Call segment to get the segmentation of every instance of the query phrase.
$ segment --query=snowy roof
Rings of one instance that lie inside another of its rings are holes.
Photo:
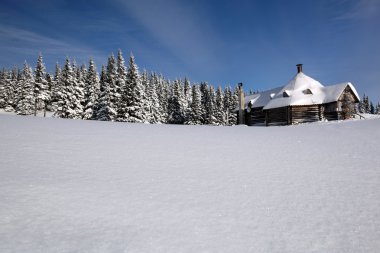
[[[264,107],[263,110],[289,106],[321,104],[337,101],[346,87],[349,86],[359,101],[360,99],[358,93],[352,84],[348,82],[329,86],[324,86],[319,82],[301,72],[300,71],[293,79],[289,81],[287,85],[270,90],[248,96],[245,97],[245,109],[250,102],[251,108]]]

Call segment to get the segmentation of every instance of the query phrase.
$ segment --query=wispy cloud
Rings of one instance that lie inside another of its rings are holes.
[[[104,55],[96,50],[83,46],[74,45],[58,38],[54,38],[12,26],[0,25],[0,43],[2,50],[7,51],[8,54],[14,52],[12,53],[22,54],[26,56],[31,55],[35,55],[41,52],[45,55],[61,58],[65,56],[69,56],[74,57],[82,61],[92,57],[96,59],[100,59],[104,57]]]
[[[173,0],[163,1],[151,1],[132,0],[128,1],[120,1],[129,15],[131,15],[162,45],[185,64],[195,67],[198,63],[200,67],[207,64],[211,68],[219,64],[218,57],[215,50],[219,41],[217,35],[207,25],[206,19],[202,17],[200,12],[195,10],[191,4]]]
[[[378,15],[380,8],[380,1],[376,0],[356,0],[358,1],[354,1],[352,5],[337,16],[336,15],[335,20],[356,20],[372,18],[373,16]],[[344,5],[352,3],[352,1],[342,0],[344,1],[340,1],[341,5]]]

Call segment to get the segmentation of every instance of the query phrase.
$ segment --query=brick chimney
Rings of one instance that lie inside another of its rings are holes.
[[[242,83],[238,83],[239,95],[238,93],[239,105],[238,122],[238,124],[245,124],[244,105],[244,96],[243,85]]]
[[[297,67],[297,73],[301,73],[302,71],[302,65],[304,64],[298,64],[296,65]]]

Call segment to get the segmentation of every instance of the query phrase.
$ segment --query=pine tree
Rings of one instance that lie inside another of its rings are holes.
[[[149,113],[150,117],[149,116],[150,121],[148,122],[153,123],[162,123],[163,119],[163,116],[159,100],[157,93],[157,89],[158,79],[157,75],[153,72],[150,76],[150,79],[149,84],[147,89],[147,93],[149,109]]]
[[[168,121],[168,94],[169,89],[167,81],[165,80],[164,79],[162,75],[158,76],[157,77],[157,83],[156,87],[160,111],[161,117],[162,118],[161,122],[163,123],[167,123]]]
[[[61,86],[60,92],[57,93],[57,108],[53,116],[63,118],[75,118],[77,112],[72,108],[76,108],[73,103],[73,98],[75,102],[74,94],[74,90],[76,85],[76,82],[72,68],[69,58],[66,58],[66,62],[63,71],[62,69]]]
[[[206,124],[212,125],[216,125],[217,123],[217,121],[215,117],[215,110],[216,98],[215,91],[212,85],[211,85],[209,89],[209,95],[206,106],[206,114],[207,112],[206,120]]]
[[[97,104],[96,109],[96,119],[102,121],[111,121],[113,120],[116,113],[113,108],[112,106],[110,93],[110,84],[107,79],[108,79],[106,71],[104,67],[102,69],[102,73],[100,81],[100,93]]]
[[[34,90],[34,114],[36,117],[37,111],[37,110],[45,108],[45,104],[48,99],[48,86],[47,82],[45,78],[46,76],[45,67],[43,61],[42,54],[39,54],[35,71]]]
[[[192,99],[192,88],[190,82],[187,78],[185,78],[184,83],[184,89],[185,105],[185,110],[187,110],[189,106],[190,107]]]
[[[202,118],[201,99],[201,94],[200,90],[199,85],[193,85],[192,88],[192,101],[189,110],[187,119],[186,124],[193,125],[197,125],[202,124]]]
[[[7,75],[7,71],[3,68],[0,72],[0,108],[5,108],[7,104],[7,95],[6,91],[7,83],[6,77]]]
[[[171,96],[170,94],[168,105],[169,119],[169,123],[174,124],[183,124],[185,121],[185,100],[184,96],[183,87],[180,80],[176,80],[173,82]]]
[[[106,82],[108,83],[109,89],[109,98],[110,102],[109,106],[110,106],[112,110],[108,111],[111,113],[109,115],[112,121],[116,120],[117,116],[117,114],[113,114],[113,112],[116,112],[118,108],[119,101],[121,96],[120,91],[121,93],[121,90],[117,81],[118,77],[116,62],[113,53],[108,59],[107,69]],[[120,55],[121,57],[121,51],[119,51],[120,53],[119,57]]]
[[[152,112],[152,106],[150,98],[150,95],[152,95],[152,94],[148,94],[150,91],[149,87],[150,85],[147,71],[145,70],[144,70],[141,76],[141,82],[143,89],[143,101],[145,101],[145,103],[143,105],[143,110],[145,121],[146,122],[150,122],[154,119],[151,118],[153,117]]]
[[[238,99],[237,94],[235,89],[235,93],[232,93],[231,87],[227,86],[226,87],[224,93],[224,101],[225,121],[225,125],[232,125],[236,124],[237,120],[237,116],[235,111],[237,107],[237,105]]]
[[[129,61],[129,67],[127,72],[125,89],[123,92],[120,105],[119,107],[118,118],[123,121],[134,122],[139,123],[146,122],[146,118],[145,111],[144,107],[147,102],[143,100],[144,98],[144,89],[141,83],[141,79],[138,70],[138,68],[135,62],[133,54],[131,54]]]
[[[370,112],[371,114],[375,114],[375,108],[371,100],[370,105]]]
[[[201,99],[202,120],[202,124],[208,124],[208,111],[207,107],[209,102],[208,101],[210,98],[209,91],[209,87],[207,83],[206,82],[202,82],[200,85]]]
[[[4,97],[6,102],[5,103],[5,108],[4,110],[8,112],[13,112],[15,107],[15,91],[17,80],[17,72],[16,68],[14,68],[10,71],[6,72],[5,83],[5,95]]]
[[[61,68],[58,63],[56,63],[55,70],[55,72],[52,84],[51,93],[51,97],[52,111],[56,112],[58,105],[58,100],[61,96],[62,88],[63,90],[62,79],[62,72]]]
[[[83,119],[93,119],[95,116],[94,112],[94,108],[98,93],[99,87],[99,80],[94,61],[90,59],[86,78],[85,79],[84,98],[84,102],[83,109],[84,107]]]
[[[74,64],[73,62],[73,75],[72,90],[73,92],[71,98],[71,108],[73,112],[73,113],[70,118],[77,119],[81,119],[83,116],[84,92],[86,71],[85,70],[85,66],[78,67],[75,62]]]
[[[219,86],[216,92],[216,99],[214,115],[216,120],[216,124],[219,125],[224,125],[225,123],[225,113],[223,99],[223,92],[221,87]]]
[[[122,95],[126,89],[126,78],[127,72],[125,64],[125,61],[121,51],[119,48],[118,52],[117,61],[117,68],[116,85],[119,89],[118,93],[119,97],[116,106],[117,113],[120,109],[121,104],[123,104],[122,97]],[[123,121],[125,120],[123,116],[117,115],[117,120],[119,121]],[[126,101],[123,102],[126,103]]]
[[[30,68],[26,62],[24,64],[23,73],[23,77],[21,81],[20,81],[22,88],[22,92],[16,108],[16,113],[20,115],[30,115],[34,113],[34,78],[32,69]]]

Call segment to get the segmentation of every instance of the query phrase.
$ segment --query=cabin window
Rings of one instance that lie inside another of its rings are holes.
[[[306,89],[302,92],[306,95],[310,95],[313,94],[311,90],[310,89]]]
[[[283,93],[283,97],[289,97],[289,95],[285,90]]]

